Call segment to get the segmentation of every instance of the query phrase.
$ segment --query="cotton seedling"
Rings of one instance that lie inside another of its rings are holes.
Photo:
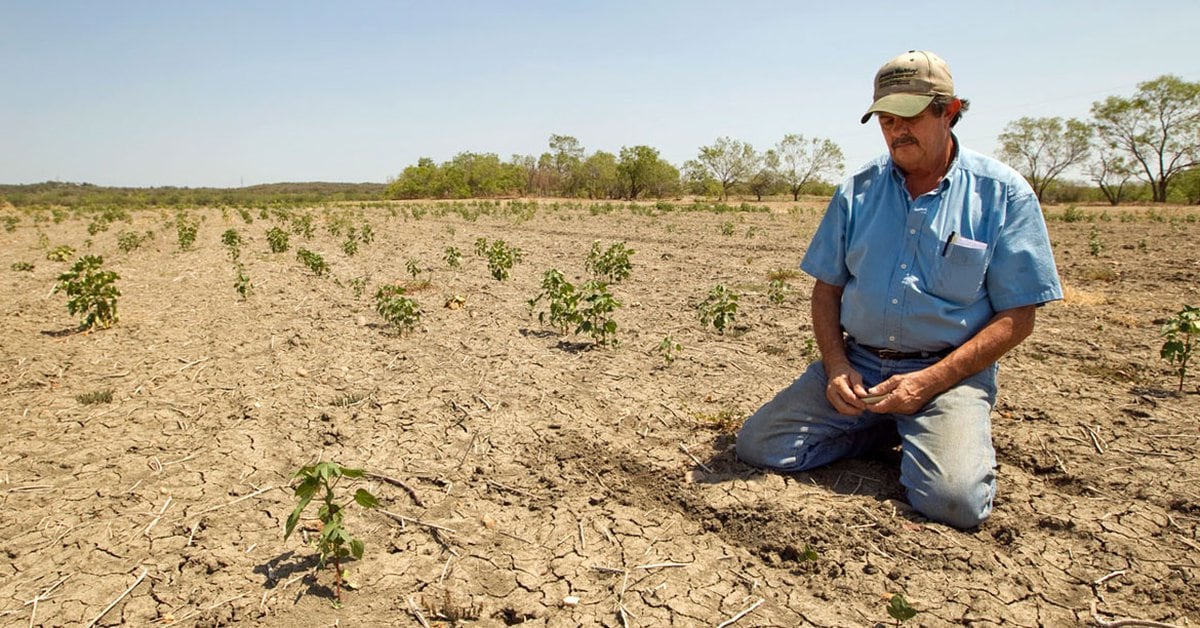
[[[226,246],[231,259],[236,262],[240,256],[240,251],[241,247],[244,243],[244,241],[236,229],[230,228],[225,231],[222,235],[222,243]]]
[[[509,245],[503,240],[494,240],[486,250],[488,268],[490,273],[496,280],[503,281],[508,279],[512,268],[521,261],[523,254],[521,249]]]
[[[117,237],[117,246],[120,251],[127,254],[139,248],[147,237],[136,232],[126,230],[120,232]]]
[[[46,256],[46,259],[50,261],[65,262],[73,258],[76,252],[74,248],[68,245],[61,245],[49,251]]]
[[[176,223],[177,240],[181,251],[186,251],[190,250],[194,244],[198,230],[198,224],[195,219],[185,213],[181,212],[176,216],[175,225]]]
[[[596,278],[612,283],[618,283],[627,278],[631,274],[632,266],[629,259],[636,251],[626,246],[624,242],[614,244],[602,251],[600,241],[594,241],[585,262],[585,268]]]
[[[116,272],[102,270],[103,257],[89,255],[81,257],[74,265],[71,270],[61,274],[52,292],[65,291],[69,298],[67,306],[70,314],[84,314],[80,328],[84,330],[110,327],[118,321],[117,302],[120,292],[114,283],[120,278]]]
[[[781,279],[772,279],[768,286],[768,298],[773,304],[780,305],[785,302],[787,293],[790,291],[790,285]]]
[[[887,612],[889,616],[896,620],[898,625],[914,617],[919,612],[910,605],[902,594],[897,593],[890,597],[887,608]]]
[[[335,491],[342,478],[358,479],[363,477],[364,470],[345,468],[333,462],[322,462],[317,464],[304,466],[293,476],[301,481],[293,490],[298,503],[287,519],[285,526],[285,540],[293,533],[304,510],[320,491],[323,504],[317,512],[322,526],[315,544],[319,557],[319,565],[323,567],[331,562],[335,572],[335,606],[341,606],[344,574],[342,562],[348,558],[361,559],[364,551],[364,543],[346,531],[344,523],[346,509],[350,502],[338,503],[338,496]],[[380,506],[377,498],[364,488],[357,488],[351,500],[362,508],[371,509]]]
[[[297,258],[302,262],[315,274],[319,276],[325,275],[328,271],[328,265],[320,254],[308,250],[304,248],[297,249]]]
[[[247,298],[252,288],[251,281],[242,264],[238,262],[235,267],[236,272],[235,283],[235,289],[243,301]]]
[[[667,334],[656,347],[659,354],[663,359],[666,365],[670,365],[675,360],[682,349],[682,345],[671,336],[673,335]]]
[[[587,282],[581,287],[578,313],[579,321],[575,334],[585,333],[592,337],[597,345],[617,345],[616,332],[619,325],[609,316],[622,304],[613,297],[605,283],[593,280]]]
[[[415,282],[423,270],[420,266],[418,261],[414,258],[409,258],[406,262],[406,270],[412,277]]]
[[[19,272],[32,272],[35,267],[32,263],[25,261],[19,261],[15,262],[10,266],[11,270]]]
[[[1200,308],[1191,306],[1185,306],[1182,310],[1164,324],[1159,334],[1166,339],[1160,350],[1161,357],[1167,360],[1174,368],[1179,377],[1178,391],[1182,392],[1185,378],[1187,373],[1187,368],[1200,335]]]
[[[548,324],[558,329],[562,333],[566,333],[573,325],[577,325],[579,321],[578,307],[579,295],[574,285],[567,281],[563,274],[556,269],[551,269],[544,273],[541,285],[542,291],[535,297],[527,302],[531,312],[543,298],[547,302],[548,311],[538,312],[538,319],[541,324]]]
[[[418,302],[411,298],[405,296],[405,290],[402,286],[394,285],[383,285],[375,293],[376,311],[401,334],[410,331],[415,328],[421,317],[421,310]]]
[[[289,248],[289,234],[278,227],[273,227],[268,230],[266,235],[269,247],[272,253],[279,253],[286,252]]]
[[[740,296],[736,293],[729,290],[723,285],[719,284],[712,288],[704,301],[700,303],[697,309],[701,324],[706,326],[711,323],[718,332],[723,334],[726,327],[733,324],[736,319]]]
[[[455,246],[447,246],[444,250],[443,260],[444,260],[449,268],[457,270],[461,268],[461,253]]]

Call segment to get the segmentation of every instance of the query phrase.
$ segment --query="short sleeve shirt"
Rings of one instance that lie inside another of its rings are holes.
[[[994,159],[960,148],[942,181],[934,189],[915,199],[910,198],[902,173],[886,155],[866,165],[838,186],[800,267],[819,281],[842,287],[841,325],[860,344],[901,351],[938,351],[959,346],[976,334],[998,311],[1062,299],[1062,292],[1040,204],[1028,183],[1016,171]]]

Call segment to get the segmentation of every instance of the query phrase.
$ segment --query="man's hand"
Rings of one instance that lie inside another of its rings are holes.
[[[828,382],[825,392],[826,397],[832,407],[841,414],[852,416],[856,416],[869,407],[859,398],[868,394],[863,385],[863,377],[846,362],[827,370]]]
[[[866,403],[864,407],[870,411],[882,414],[891,413],[910,415],[920,411],[940,391],[929,381],[927,369],[895,375],[864,392],[863,397],[883,396],[874,403]]]

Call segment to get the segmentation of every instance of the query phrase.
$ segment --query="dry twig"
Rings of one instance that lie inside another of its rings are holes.
[[[85,628],[91,628],[97,624],[100,620],[145,579],[148,573],[147,569],[143,568],[141,573],[137,578],[134,583],[130,586],[107,606],[104,610],[89,623]]]
[[[765,598],[761,598],[750,606],[727,620],[719,624],[717,628],[725,628],[731,625],[750,613],[765,602]]]

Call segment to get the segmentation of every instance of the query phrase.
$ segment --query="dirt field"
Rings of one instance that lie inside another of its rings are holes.
[[[1200,305],[1200,208],[1110,210],[1111,220],[1064,222],[1052,207],[1050,229],[1068,299],[1040,310],[1035,334],[1003,361],[994,429],[999,461],[999,495],[992,520],[968,533],[928,522],[906,507],[895,457],[844,461],[808,474],[784,475],[753,470],[733,457],[731,429],[802,371],[812,356],[807,277],[796,277],[783,305],[768,299],[769,271],[796,268],[824,207],[781,203],[768,213],[590,211],[541,203],[536,212],[506,204],[474,220],[436,208],[415,219],[409,207],[355,209],[354,224],[370,221],[376,240],[347,257],[321,209],[313,209],[313,239],[293,235],[289,252],[272,255],[264,233],[278,221],[205,209],[194,251],[180,252],[168,212],[142,211],[89,237],[87,216],[38,223],[25,214],[12,232],[0,232],[0,417],[0,625],[392,626],[421,624],[662,626],[867,626],[889,622],[887,599],[900,592],[918,612],[912,625],[1068,626],[1136,619],[1200,626],[1200,363],[1181,393],[1159,352],[1159,325],[1186,304]],[[378,476],[364,482],[398,518],[352,506],[346,526],[367,543],[342,609],[331,605],[333,579],[299,533],[284,542],[292,472],[319,459],[364,468]],[[582,281],[585,254],[594,240],[634,247],[632,277],[615,286],[618,347],[590,349],[541,325],[526,305],[550,267]],[[48,294],[68,262],[47,261],[46,250],[64,243],[97,255],[120,274],[120,323],[109,330],[77,334],[63,294]],[[376,286],[408,279],[408,259],[417,260],[431,286],[412,293],[424,310],[418,330],[397,335],[373,309]],[[742,294],[735,327],[722,335],[700,325],[694,308],[718,282]],[[525,252],[508,281],[496,281],[472,249],[476,238],[503,239]],[[241,256],[254,291],[241,301],[221,233],[232,226],[247,240]],[[296,259],[298,245],[323,253],[331,272],[318,278]],[[154,231],[156,237],[129,254],[116,248],[121,230]],[[683,348],[669,365],[658,350],[668,333]],[[442,252],[451,244],[463,252],[461,271],[448,268]],[[84,404],[78,396],[111,390],[111,403]],[[466,298],[462,309],[442,307],[455,294]]]

